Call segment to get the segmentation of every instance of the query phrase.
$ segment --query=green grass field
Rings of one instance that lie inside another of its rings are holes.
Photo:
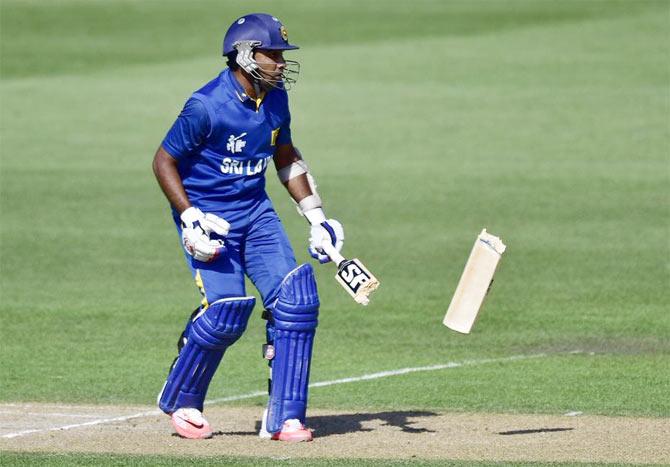
[[[152,155],[189,94],[221,69],[220,42],[229,23],[243,12],[269,10],[285,22],[303,70],[292,94],[293,138],[312,167],[329,215],[343,221],[347,236],[345,254],[360,257],[383,282],[370,307],[359,308],[333,280],[333,265],[317,267],[322,305],[311,380],[322,381],[406,367],[546,352],[547,358],[467,367],[312,390],[311,407],[353,409],[377,408],[542,413],[576,410],[591,414],[670,416],[670,267],[670,5],[663,1],[442,1],[294,2],[22,1],[4,0],[1,5],[1,268],[0,339],[2,343],[0,402],[22,401],[153,404],[175,352],[175,341],[199,297],[185,265],[167,205],[150,170]],[[470,336],[455,335],[440,323],[476,235],[485,226],[509,245],[480,321]],[[259,355],[265,327],[257,307],[246,335],[229,352],[209,391],[212,399],[264,389],[268,369]],[[308,230],[270,169],[267,185],[301,262],[306,260]],[[261,397],[239,403],[262,405]]]

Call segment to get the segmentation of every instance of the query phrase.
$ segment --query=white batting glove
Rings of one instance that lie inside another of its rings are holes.
[[[225,250],[225,246],[223,240],[210,238],[211,233],[215,233],[224,238],[228,233],[230,228],[230,224],[222,218],[210,213],[204,214],[197,208],[191,207],[182,212],[180,217],[182,224],[182,242],[187,253],[197,260],[203,262],[209,262],[213,261],[221,255]]]
[[[334,219],[328,219],[318,224],[311,225],[309,241],[310,243],[308,250],[311,256],[323,264],[331,261],[330,257],[325,254],[321,246],[326,241],[331,243],[339,253],[341,251],[345,237],[341,223]]]

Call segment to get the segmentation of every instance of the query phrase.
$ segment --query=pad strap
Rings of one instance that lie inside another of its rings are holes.
[[[202,411],[209,384],[227,348],[237,341],[244,331],[255,303],[255,297],[235,297],[218,300],[207,308],[199,312],[187,326],[186,341],[171,369],[159,398],[159,408],[169,415],[179,408],[195,408]]]

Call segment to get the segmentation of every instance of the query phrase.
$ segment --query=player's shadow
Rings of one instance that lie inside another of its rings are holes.
[[[435,431],[415,425],[420,424],[420,418],[437,416],[437,413],[426,411],[390,411],[388,412],[344,414],[308,417],[308,423],[318,437],[359,432],[369,432],[374,431],[374,428],[366,428],[362,425],[366,422],[380,422],[384,426],[390,426],[400,428],[403,433],[431,433]]]
[[[365,413],[345,414],[314,416],[308,416],[308,426],[314,430],[315,436],[322,437],[334,435],[361,432],[369,432],[375,430],[372,428],[366,428],[362,425],[366,422],[378,421],[385,426],[391,426],[399,428],[406,433],[418,433],[435,432],[419,426],[414,426],[421,420],[414,420],[418,418],[435,416],[439,415],[433,412],[423,411],[393,411],[391,412]],[[251,434],[256,435],[261,426],[261,422],[257,420],[254,433],[248,432],[241,432],[215,433],[215,435],[244,435]]]

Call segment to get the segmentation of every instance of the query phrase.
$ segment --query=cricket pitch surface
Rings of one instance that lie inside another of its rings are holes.
[[[309,410],[308,425],[315,430],[315,440],[310,443],[289,444],[258,439],[257,434],[262,409],[258,407],[206,407],[205,413],[215,431],[212,440],[186,440],[175,436],[168,417],[146,407],[37,404],[0,404],[0,450],[40,452],[74,452],[208,456],[225,455],[271,457],[280,459],[301,458],[450,459],[454,460],[655,463],[670,463],[670,418],[613,417],[584,415],[543,415],[464,413],[441,413],[430,411],[374,411],[367,413]]]

